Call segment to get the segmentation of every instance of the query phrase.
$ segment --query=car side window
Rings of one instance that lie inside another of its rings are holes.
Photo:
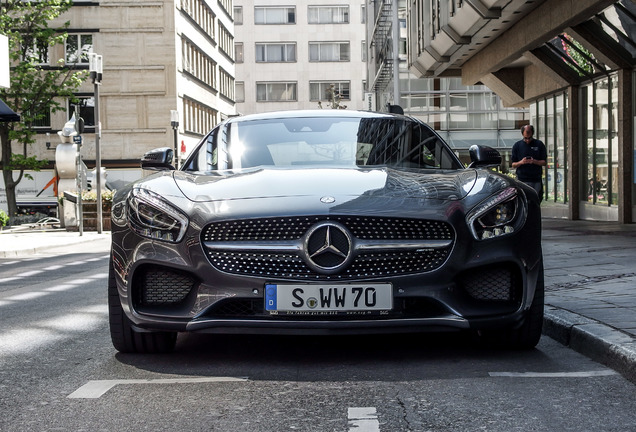
[[[364,139],[364,142],[373,144],[371,149],[364,149],[364,158],[359,157],[356,159],[364,161],[364,165],[380,165],[385,164],[389,166],[408,168],[433,168],[452,169],[458,166],[447,147],[435,133],[425,126],[412,121],[396,120],[387,120],[379,121],[374,118],[373,122],[362,123],[365,127],[360,129],[364,132],[359,134],[359,138]]]
[[[209,135],[205,146],[205,150],[206,164],[207,170],[214,170],[218,169],[218,147],[216,146],[216,142],[215,138],[216,134],[214,132]]]

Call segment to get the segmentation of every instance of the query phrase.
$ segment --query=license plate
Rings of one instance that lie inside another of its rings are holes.
[[[265,284],[265,304],[266,310],[272,313],[283,312],[299,312],[303,313],[318,312],[343,312],[366,311],[384,311],[391,310],[393,300],[392,285],[388,283],[379,284],[334,284],[330,285],[314,284]]]

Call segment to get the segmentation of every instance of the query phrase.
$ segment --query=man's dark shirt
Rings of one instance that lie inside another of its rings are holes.
[[[534,139],[528,143],[522,140],[518,141],[513,145],[512,152],[512,162],[518,162],[526,157],[530,157],[537,160],[547,160],[547,151],[545,145],[540,140]],[[520,181],[535,182],[540,182],[542,179],[542,166],[533,164],[524,164],[516,168],[516,173],[517,177]]]

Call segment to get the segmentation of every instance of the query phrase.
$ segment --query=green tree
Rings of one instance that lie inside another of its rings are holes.
[[[42,0],[34,1],[12,0],[2,0],[0,4],[0,33],[9,37],[10,89],[0,89],[0,97],[15,111],[21,115],[20,122],[0,123],[1,165],[5,185],[9,215],[15,215],[17,211],[15,191],[18,184],[25,176],[25,170],[37,171],[48,162],[29,155],[28,149],[35,141],[36,132],[32,126],[59,110],[64,110],[63,101],[67,98],[73,99],[73,94],[86,78],[86,72],[77,70],[74,64],[66,64],[64,59],[60,59],[54,64],[49,61],[49,48],[65,42],[69,21],[57,27],[50,27],[51,23],[72,6],[72,0]],[[20,150],[14,153],[13,142],[17,143]]]

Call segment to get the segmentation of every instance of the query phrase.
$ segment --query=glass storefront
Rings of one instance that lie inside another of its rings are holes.
[[[543,141],[546,146],[548,158],[543,178],[545,198],[547,202],[568,203],[568,185],[567,180],[568,174],[567,151],[567,100],[567,93],[560,93],[533,103],[530,108],[531,123],[535,128],[535,138]]]
[[[636,133],[634,133],[632,137],[632,165],[632,185],[631,189],[633,210],[632,217],[633,222],[636,222]],[[634,89],[632,93],[632,106],[636,108],[636,72],[632,72],[632,88]],[[636,131],[636,125],[632,128]]]
[[[498,149],[502,155],[502,172],[508,172],[510,164],[510,151],[513,145],[521,136],[519,131],[521,126],[529,122],[528,110],[521,108],[505,108],[500,98],[485,86],[465,86],[461,84],[461,78],[414,78],[407,72],[401,72],[401,93],[400,104],[406,113],[419,118],[435,129],[452,146],[465,164],[471,163],[468,152],[469,147],[475,144],[487,145]]]
[[[587,110],[583,114],[586,148],[582,155],[583,179],[581,194],[582,200],[593,205],[609,206],[618,204],[618,171],[619,167],[617,123],[618,119],[618,79],[616,73],[607,77],[597,80],[584,87],[582,93],[583,105]]]

